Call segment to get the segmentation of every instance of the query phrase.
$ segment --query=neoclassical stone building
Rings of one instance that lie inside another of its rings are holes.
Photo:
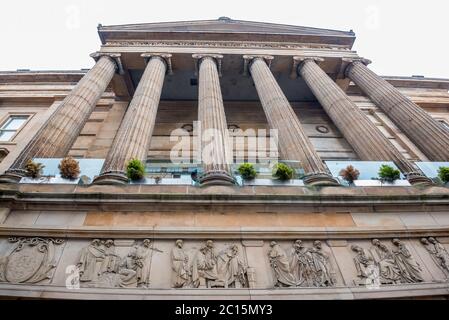
[[[96,62],[91,70],[38,72],[27,70],[0,73],[0,295],[4,297],[142,299],[215,298],[258,299],[340,299],[449,297],[449,190],[437,176],[441,168],[449,167],[449,80],[421,77],[384,77],[372,72],[367,59],[351,49],[356,38],[353,32],[233,20],[223,16],[216,20],[97,27],[102,47],[91,56]],[[61,179],[58,163],[69,155],[81,165],[79,179]],[[146,163],[145,179],[130,182],[126,167],[132,158]],[[278,162],[289,165],[294,175],[287,181],[272,176]],[[253,163],[258,176],[253,180],[243,179],[238,169],[243,162]],[[30,160],[44,165],[42,177],[32,179],[26,169]],[[387,165],[401,174],[388,182],[378,174],[382,165]],[[351,164],[359,173],[351,184],[343,179],[344,170]]]

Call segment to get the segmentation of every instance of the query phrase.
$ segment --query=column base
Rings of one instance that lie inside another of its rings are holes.
[[[19,183],[22,178],[26,176],[26,171],[21,169],[14,169],[12,170],[8,170],[0,176],[0,183]]]
[[[434,182],[429,178],[425,176],[420,173],[414,172],[407,174],[407,179],[411,185],[416,186],[430,186],[434,185]]]
[[[201,186],[218,186],[222,185],[225,186],[229,186],[236,185],[236,182],[234,178],[226,171],[210,171],[205,173],[199,178],[199,182]]]
[[[128,178],[124,172],[116,171],[112,171],[114,172],[106,172],[102,174],[94,179],[93,184],[100,185],[121,185],[128,184],[129,179]]]
[[[303,180],[306,185],[311,186],[341,186],[338,180],[326,173],[315,173],[305,177]]]

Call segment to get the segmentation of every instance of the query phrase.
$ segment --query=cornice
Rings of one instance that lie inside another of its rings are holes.
[[[321,49],[345,51],[351,51],[351,49],[346,46],[336,45],[328,45],[308,43],[303,44],[280,42],[262,42],[240,41],[212,41],[190,40],[118,40],[116,41],[109,41],[104,44],[104,47],[113,46],[113,47],[120,46],[155,47],[194,47],[217,48],[234,48],[263,49],[270,49],[274,48],[279,49]]]

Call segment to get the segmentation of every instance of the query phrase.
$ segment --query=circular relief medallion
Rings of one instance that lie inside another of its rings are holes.
[[[13,283],[21,283],[25,282],[37,273],[41,266],[46,253],[39,252],[35,247],[25,246],[22,250],[13,252],[8,258],[8,262],[6,266],[6,273],[5,275],[8,282]]]
[[[320,126],[316,126],[316,130],[321,133],[326,134],[330,132],[329,128],[326,126],[322,125]]]

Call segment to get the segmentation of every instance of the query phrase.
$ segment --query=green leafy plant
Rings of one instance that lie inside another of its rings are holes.
[[[79,162],[77,161],[72,157],[67,157],[63,159],[62,159],[58,167],[59,168],[61,177],[65,179],[76,179],[79,177],[80,173],[80,169]]]
[[[26,176],[34,179],[39,178],[41,177],[43,169],[46,167],[40,163],[37,163],[31,160],[29,160],[25,166]]]
[[[238,171],[244,180],[253,180],[257,175],[257,173],[255,169],[253,164],[249,163],[244,163],[239,166]]]
[[[283,163],[280,163],[276,164],[273,170],[273,176],[280,180],[282,180],[284,181],[292,179],[294,175],[294,170],[289,166]]]
[[[342,178],[350,184],[351,184],[360,177],[360,172],[351,165],[350,165],[343,169],[341,170],[339,174]]]
[[[392,166],[386,165],[382,165],[379,170],[379,172],[378,174],[381,180],[383,181],[392,182],[396,180],[400,179],[400,171],[396,169],[395,170]]]
[[[127,166],[127,170],[126,172],[128,178],[133,181],[137,181],[143,179],[145,175],[145,166],[143,162],[138,159],[132,159],[128,162]]]
[[[449,183],[449,167],[440,167],[438,171],[438,176],[441,181],[443,181],[444,184]]]

